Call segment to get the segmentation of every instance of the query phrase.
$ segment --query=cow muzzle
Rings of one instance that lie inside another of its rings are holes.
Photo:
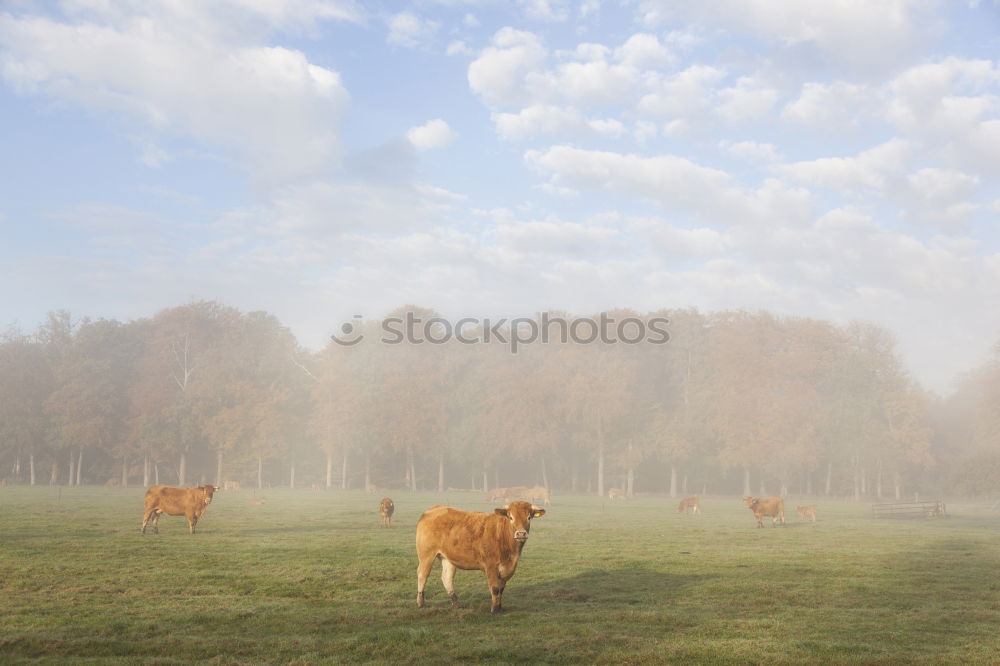
[[[515,530],[514,535],[515,540],[522,541],[526,541],[528,537],[528,533],[527,530]]]

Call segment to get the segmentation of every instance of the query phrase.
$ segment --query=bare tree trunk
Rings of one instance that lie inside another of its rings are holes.
[[[217,452],[217,474],[215,486],[219,487],[223,487],[223,451],[221,448]]]
[[[602,496],[605,494],[604,481],[604,442],[603,423],[599,418],[597,426],[598,448],[597,490],[597,495]]]
[[[488,474],[485,466],[482,472],[483,480],[483,492],[488,492],[489,488],[488,487]]]
[[[894,481],[895,499],[900,501],[902,492],[902,480],[901,476],[899,472],[894,472]]]
[[[73,486],[75,479],[75,453],[71,448],[69,451],[69,474],[67,484],[69,486]]]
[[[744,488],[743,493],[744,497],[752,495],[750,483],[750,472],[749,468],[744,468]]]
[[[407,475],[411,491],[417,491],[417,486],[415,472],[415,467],[414,456],[412,448],[408,446],[406,451],[407,455]]]
[[[30,486],[34,486],[36,482],[34,453],[32,451],[29,455],[29,482]]]
[[[182,452],[180,456],[178,474],[178,486],[185,486],[186,482],[186,453]]]
[[[290,489],[295,489],[295,463],[293,459],[290,463]]]
[[[867,480],[866,467],[860,467],[861,491],[861,495],[864,497],[868,496]]]
[[[262,456],[258,456],[257,484],[258,490],[262,490],[263,486],[262,479],[263,474],[262,473],[263,466],[262,461]]]
[[[876,494],[877,498],[882,499],[882,460],[880,456],[876,462],[877,469],[876,470]]]
[[[128,462],[126,457],[122,457],[122,467],[121,471],[122,475],[121,480],[121,485],[124,489],[128,487]]]
[[[575,494],[577,492],[578,484],[578,468],[575,459],[572,464],[571,475],[571,492]]]
[[[676,465],[672,460],[670,468],[670,498],[677,498],[677,470]]]
[[[80,446],[79,455],[77,464],[76,475],[76,486],[80,486],[82,477],[82,463],[84,447]]]
[[[683,476],[682,485],[682,489],[681,491],[684,496],[688,496],[688,474],[685,472]]]
[[[547,474],[547,468],[544,454],[542,455],[540,457],[541,466],[542,486],[549,489],[549,480]]]
[[[154,481],[156,485],[160,485],[159,475],[158,468],[158,463],[154,462],[153,466],[154,472]]]
[[[854,464],[853,484],[854,500],[856,502],[860,501],[861,495],[861,474],[857,457],[855,457],[853,462]]]
[[[604,461],[603,446],[598,455],[597,480],[597,493],[600,497],[604,495]]]
[[[329,450],[326,453],[326,489],[330,489],[332,486],[333,452]]]
[[[444,492],[444,455],[443,451],[439,452],[438,467],[438,492]]]
[[[342,464],[341,483],[341,490],[347,490],[348,486],[348,464],[349,460],[348,453],[346,447],[343,452]]]
[[[49,485],[56,485],[58,482],[59,473],[59,469],[58,462],[54,461],[53,462],[51,467],[51,471]]]
[[[149,487],[149,459],[148,454],[144,454],[143,463],[143,487]]]
[[[634,497],[634,470],[631,464],[627,470],[626,479],[626,491],[627,497]]]

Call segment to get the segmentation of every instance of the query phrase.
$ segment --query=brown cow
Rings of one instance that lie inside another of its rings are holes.
[[[622,489],[616,488],[609,488],[608,495],[610,500],[622,499],[626,499],[625,493]]]
[[[743,501],[753,512],[759,527],[763,527],[762,518],[766,516],[772,518],[772,527],[776,525],[776,520],[780,518],[781,524],[785,525],[783,501],[781,497],[775,496],[767,498],[744,497]]]
[[[550,492],[547,487],[537,486],[535,487],[526,489],[525,491],[521,493],[519,498],[529,502],[539,501],[545,505],[551,505]]]
[[[690,496],[682,499],[679,504],[677,509],[678,513],[688,514],[688,509],[691,509],[690,514],[700,514],[699,496]]]
[[[816,507],[812,505],[807,506],[797,506],[796,510],[798,514],[801,518],[811,517],[812,522],[816,522]]]
[[[498,487],[489,491],[486,496],[486,502],[506,501],[509,496],[509,492],[508,488]]]
[[[208,504],[212,502],[213,493],[219,490],[217,486],[206,485],[195,488],[177,488],[160,485],[150,487],[145,495],[144,508],[144,516],[141,533],[145,534],[147,524],[152,518],[154,534],[158,534],[158,519],[161,514],[186,516],[189,523],[190,534],[194,534],[196,524],[205,511]]]
[[[380,527],[390,527],[391,518],[394,512],[394,503],[390,498],[386,497],[381,500],[379,508],[380,518]]]
[[[469,512],[445,506],[436,506],[427,510],[418,521],[416,535],[416,547],[418,558],[417,581],[417,606],[424,607],[424,588],[436,558],[440,558],[442,569],[441,579],[454,608],[459,602],[454,587],[454,576],[457,569],[470,570],[482,570],[486,575],[492,599],[491,612],[495,614],[501,612],[502,595],[507,582],[514,574],[530,528],[530,520],[544,515],[546,510],[523,501],[515,501],[491,513]]]

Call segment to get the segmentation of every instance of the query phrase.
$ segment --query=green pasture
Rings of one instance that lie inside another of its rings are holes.
[[[787,527],[759,529],[738,497],[705,498],[702,516],[681,517],[668,497],[645,497],[614,503],[594,497],[555,495],[547,515],[535,520],[520,566],[504,593],[505,614],[491,617],[485,578],[481,572],[459,572],[455,580],[462,607],[452,610],[440,584],[438,566],[428,584],[428,608],[415,607],[414,525],[422,510],[439,502],[474,510],[490,509],[480,494],[387,492],[397,504],[392,529],[379,529],[377,507],[381,496],[354,492],[267,490],[265,505],[250,505],[251,491],[220,491],[192,538],[183,517],[162,517],[159,535],[140,536],[143,488],[0,487],[0,663],[227,664],[399,663],[652,664],[1000,664],[1000,515],[985,506],[949,504],[949,518],[874,520],[869,506],[817,500],[819,523],[799,520],[790,497]]]

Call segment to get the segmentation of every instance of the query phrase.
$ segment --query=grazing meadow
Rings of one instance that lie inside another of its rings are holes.
[[[483,511],[492,509],[479,493],[416,493],[389,491],[397,507],[390,529],[379,529],[378,494],[308,490],[220,491],[191,537],[184,517],[162,516],[159,535],[139,536],[144,489],[89,487],[0,487],[0,660],[4,663],[213,664],[440,663],[612,664],[1000,664],[1000,515],[987,505],[948,504],[948,518],[875,520],[869,505],[788,498],[785,527],[759,529],[739,497],[704,497],[701,516],[681,516],[669,497],[647,496],[612,503],[603,497],[554,495],[546,516],[536,519],[516,575],[506,587],[503,615],[491,616],[484,574],[459,570],[455,580],[462,607],[452,610],[441,585],[437,564],[427,586],[427,609],[416,608],[414,526],[422,510],[436,503]],[[817,503],[819,520],[814,524],[795,515],[795,504]]]

